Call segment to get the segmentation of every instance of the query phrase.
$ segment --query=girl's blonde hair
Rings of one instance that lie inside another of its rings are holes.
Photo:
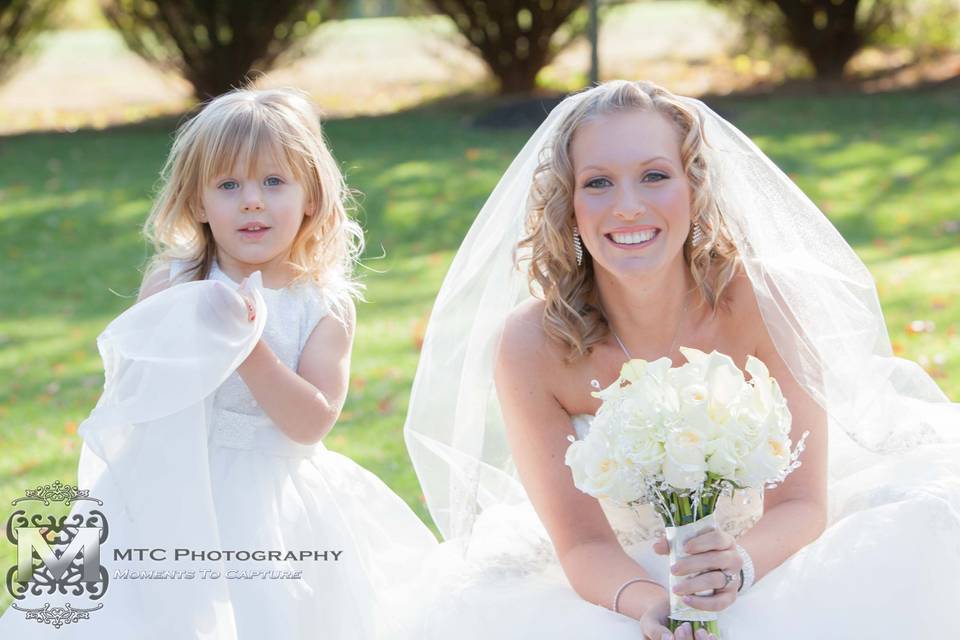
[[[705,144],[702,116],[698,110],[657,85],[646,81],[631,82],[610,81],[586,91],[578,104],[561,122],[554,138],[544,146],[529,195],[529,212],[526,223],[527,236],[519,242],[518,249],[529,249],[530,258],[529,277],[531,292],[545,299],[543,323],[546,334],[567,348],[567,362],[572,362],[590,353],[593,347],[609,335],[609,328],[600,306],[592,259],[584,250],[582,266],[577,265],[572,238],[575,221],[573,203],[575,184],[570,149],[571,141],[581,125],[602,115],[632,110],[655,111],[667,118],[678,131],[682,165],[691,189],[691,217],[701,228],[704,239],[694,248],[689,235],[682,251],[697,286],[714,313],[723,302],[723,294],[738,270],[739,256],[721,211],[711,191],[708,168],[703,153]]]
[[[305,217],[290,249],[289,262],[296,272],[293,282],[312,282],[332,294],[337,307],[342,311],[351,296],[359,297],[363,287],[355,279],[354,268],[363,249],[363,233],[360,225],[348,215],[354,198],[325,141],[316,110],[307,95],[292,89],[263,90],[237,89],[213,99],[195,116],[179,127],[163,170],[160,190],[145,225],[144,234],[154,244],[155,252],[146,269],[148,276],[175,261],[185,261],[188,265],[178,280],[200,280],[208,278],[215,255],[216,247],[209,225],[198,220],[203,187],[219,175],[231,173],[239,166],[252,171],[258,157],[273,152],[284,161],[305,190],[307,200],[312,205],[312,215]]]

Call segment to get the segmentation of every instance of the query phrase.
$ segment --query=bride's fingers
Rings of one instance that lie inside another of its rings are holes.
[[[678,595],[687,595],[705,591],[714,590],[717,592],[737,582],[733,579],[728,586],[725,575],[720,571],[709,571],[683,580],[674,586],[673,591]]]
[[[667,627],[661,625],[655,624],[643,630],[644,639],[649,640],[674,640],[674,636]]]
[[[641,632],[644,640],[676,640],[675,636],[670,631],[666,625],[670,609],[669,600],[664,598],[659,603],[645,613],[641,618]]]
[[[736,590],[724,590],[718,592],[712,596],[704,596],[686,595],[682,597],[683,602],[694,608],[704,611],[721,611],[732,605],[736,599]]]
[[[665,537],[658,537],[654,543],[653,548],[654,552],[660,555],[669,555],[669,544]]]
[[[729,549],[735,546],[735,540],[730,534],[720,531],[714,529],[701,534],[688,541],[684,546],[686,552],[692,554]]]
[[[672,575],[680,575],[698,574],[709,571],[720,569],[733,573],[739,572],[742,567],[742,558],[734,551],[728,550],[726,551],[710,551],[689,556],[679,560],[670,568]]]

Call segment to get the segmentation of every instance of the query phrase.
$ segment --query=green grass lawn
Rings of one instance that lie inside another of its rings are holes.
[[[171,121],[105,131],[0,138],[0,252],[3,267],[0,297],[0,506],[28,488],[58,480],[73,482],[79,448],[76,428],[93,406],[103,385],[95,338],[107,323],[132,303],[147,250],[138,232],[149,207],[151,190],[169,144]],[[925,363],[951,397],[960,398],[960,308],[957,304],[960,221],[960,125],[957,121],[960,89],[924,93],[818,98],[728,100],[716,105],[750,135],[819,203],[868,264],[878,282],[892,340],[898,353]],[[470,128],[463,112],[475,107],[436,106],[391,116],[333,121],[327,133],[352,185],[365,193],[362,217],[368,240],[367,304],[360,307],[350,395],[342,419],[327,440],[328,446],[348,455],[380,476],[428,521],[421,494],[402,442],[401,429],[426,317],[452,255],[494,183],[531,132],[524,130],[493,131]],[[907,327],[914,320],[932,320],[933,331],[914,334]],[[0,568],[14,563],[13,546],[0,546]]]

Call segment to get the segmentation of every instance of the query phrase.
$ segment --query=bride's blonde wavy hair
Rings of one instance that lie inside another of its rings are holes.
[[[579,103],[560,123],[554,138],[543,147],[529,195],[526,235],[518,245],[518,251],[529,250],[529,278],[531,293],[545,300],[543,323],[546,334],[567,348],[566,361],[572,362],[590,353],[593,346],[607,338],[610,330],[600,306],[592,259],[584,248],[582,265],[577,265],[572,238],[575,223],[573,200],[575,186],[570,147],[574,135],[583,124],[602,115],[632,110],[657,111],[673,124],[678,132],[682,165],[690,186],[691,198],[691,221],[699,224],[704,238],[694,247],[689,234],[683,248],[683,254],[698,289],[713,312],[724,305],[724,292],[738,270],[739,256],[721,211],[711,191],[708,168],[704,156],[703,118],[698,110],[657,85],[644,81],[621,81],[606,82],[584,92]]]
[[[359,298],[363,288],[355,279],[354,268],[363,249],[363,228],[349,215],[355,199],[325,141],[317,113],[310,99],[302,92],[292,89],[261,90],[236,89],[212,100],[195,116],[178,128],[169,156],[162,171],[159,192],[144,228],[145,237],[153,244],[155,252],[145,270],[147,277],[175,261],[185,261],[188,265],[177,281],[201,280],[208,278],[216,252],[216,244],[209,225],[199,220],[202,188],[216,177],[242,167],[252,171],[258,157],[272,153],[282,160],[302,185],[313,213],[305,216],[290,248],[288,261],[295,271],[293,283],[312,282],[328,290],[341,310],[351,296]]]

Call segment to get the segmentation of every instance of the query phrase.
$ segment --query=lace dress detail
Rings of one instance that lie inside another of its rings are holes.
[[[285,436],[262,410],[238,373],[234,371],[214,393],[210,440],[212,446],[243,450],[254,450],[273,455],[304,457],[311,455],[316,447],[296,443]],[[263,288],[262,292],[267,308],[267,319],[262,337],[281,361],[293,371],[297,371],[301,352],[317,323],[329,313],[330,307],[321,289],[307,282],[282,289]],[[239,286],[214,262],[208,279],[221,281],[233,287]],[[187,267],[184,263],[174,263],[171,267],[171,281]]]

